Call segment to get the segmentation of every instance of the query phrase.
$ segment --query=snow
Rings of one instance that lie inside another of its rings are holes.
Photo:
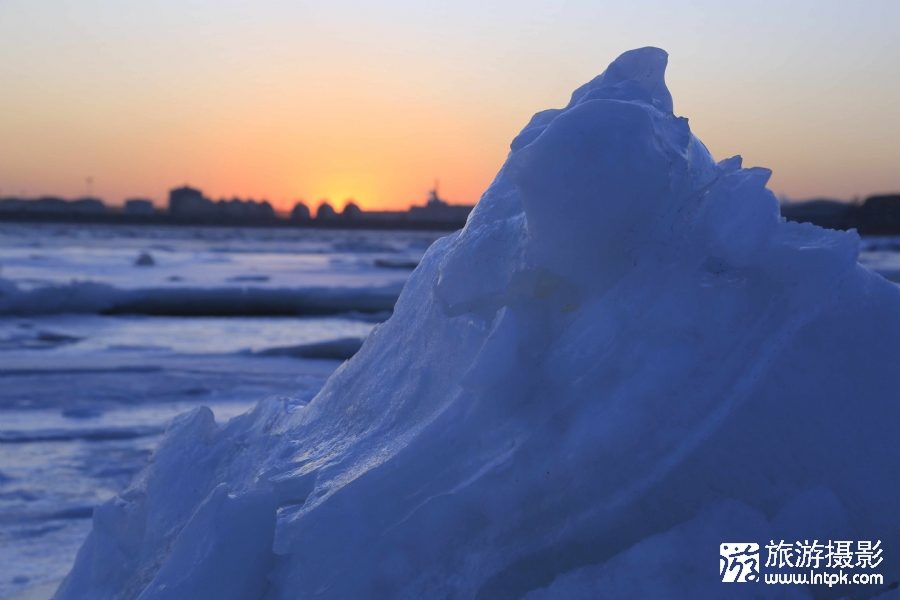
[[[2,223],[0,237],[3,248],[0,282],[0,315],[38,315],[70,312],[79,313],[187,315],[331,314],[353,310],[367,312],[389,311],[425,250],[439,234],[432,232],[338,231],[268,229],[128,227],[59,225],[52,228]]]
[[[91,528],[92,510],[127,487],[134,475],[146,466],[147,460],[172,418],[201,404],[211,407],[220,423],[253,407],[257,398],[283,394],[298,406],[311,399],[340,362],[331,360],[310,361],[284,357],[261,358],[248,354],[225,354],[215,355],[130,351],[72,353],[69,349],[56,353],[52,350],[3,351],[0,357],[0,591],[0,598],[46,582],[59,582],[71,568],[77,552]]]
[[[728,541],[768,542],[775,535],[836,536],[883,541],[885,585],[900,579],[900,525],[895,502],[900,489],[899,390],[900,289],[857,263],[860,241],[855,232],[838,232],[782,221],[764,169],[742,169],[739,157],[716,163],[682,118],[676,117],[663,78],[666,53],[647,47],[621,55],[604,74],[576,91],[566,109],[540,112],[513,142],[510,157],[459,233],[436,241],[407,282],[389,321],[374,328],[359,352],[335,372],[308,405],[274,397],[220,426],[206,408],[176,418],[146,468],[130,487],[95,511],[92,531],[55,598],[259,598],[270,600],[309,598],[632,598],[810,597],[803,587],[758,585],[751,590],[718,581],[716,545]]]
[[[134,475],[142,469],[172,417],[203,404],[211,407],[220,423],[249,409],[260,397],[286,395],[299,405],[312,398],[341,361],[320,358],[347,357],[375,325],[352,314],[339,317],[164,317],[69,314],[0,318],[0,599],[27,589],[46,590],[42,583],[58,582],[67,574],[91,526],[92,509],[126,488]],[[297,357],[305,354],[320,357],[314,361]],[[52,597],[54,587],[41,598]]]
[[[389,317],[390,313],[367,315],[346,313],[338,316],[304,317],[195,317],[190,318],[136,315],[101,316],[92,314],[42,315],[38,317],[7,317],[0,320],[0,348],[4,353],[4,368],[29,368],[37,364],[40,368],[90,365],[100,368],[141,365],[167,354],[197,354],[212,355],[247,352],[261,354],[284,347],[331,342],[346,338],[364,339],[378,321]]]

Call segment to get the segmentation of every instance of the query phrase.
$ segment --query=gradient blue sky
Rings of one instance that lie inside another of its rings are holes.
[[[510,140],[535,111],[564,105],[573,89],[599,73],[622,51],[646,45],[660,46],[671,54],[667,78],[677,114],[688,117],[693,130],[719,159],[742,153],[746,164],[772,168],[771,189],[796,199],[820,196],[844,198],[900,189],[900,1],[859,2],[585,1],[324,2],[244,1],[0,0],[0,195],[85,194],[87,175],[94,178],[94,192],[113,204],[136,195],[164,203],[168,188],[188,181],[211,195],[265,198],[286,209],[299,197],[314,205],[325,196],[339,206],[350,196],[367,208],[400,207],[422,201],[434,178],[440,176],[442,195],[457,203],[474,203],[502,163]]]

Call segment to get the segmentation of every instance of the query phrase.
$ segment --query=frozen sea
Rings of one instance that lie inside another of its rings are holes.
[[[384,318],[416,264],[440,233],[277,229],[0,224],[0,598],[46,597],[68,571],[90,526],[93,507],[118,493],[144,465],[172,416],[202,404],[210,407],[220,422],[246,410],[262,397],[282,395],[301,405],[313,397],[341,361],[340,350],[321,353],[325,358],[302,358],[323,342],[362,340]],[[900,238],[865,238],[860,262],[900,282]]]
[[[0,224],[0,598],[47,595],[68,570],[90,526],[93,507],[119,492],[144,465],[172,416],[202,404],[210,407],[220,422],[246,410],[262,397],[281,394],[300,404],[310,400],[341,361],[342,348],[366,337],[375,325],[388,317],[395,298],[427,248],[442,233],[279,229]],[[321,343],[339,341],[336,348]]]

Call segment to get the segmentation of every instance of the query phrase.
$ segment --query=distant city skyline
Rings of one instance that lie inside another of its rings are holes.
[[[295,203],[290,212],[276,211],[269,201],[237,198],[213,200],[205,195],[202,190],[186,186],[180,186],[169,190],[167,206],[157,207],[148,199],[128,199],[123,206],[108,206],[101,199],[89,197],[71,199],[49,196],[34,198],[0,197],[0,221],[68,222],[114,224],[245,226],[296,226],[305,227],[399,229],[433,229],[452,230],[462,228],[475,205],[451,205],[440,198],[436,187],[430,191],[425,204],[411,206],[406,210],[393,211],[365,210],[350,200],[338,211],[327,201],[312,209],[302,202]]]
[[[90,192],[71,196],[56,194],[30,194],[24,191],[17,193],[7,193],[0,187],[0,200],[23,200],[29,202],[40,200],[49,200],[67,202],[82,202],[87,201],[98,202],[110,208],[125,208],[129,205],[153,206],[157,209],[169,208],[171,204],[172,192],[181,189],[189,189],[195,191],[209,201],[222,203],[235,202],[243,202],[271,204],[267,198],[255,197],[242,198],[236,195],[228,195],[216,198],[205,196],[199,187],[187,183],[171,188],[166,194],[166,200],[156,201],[147,196],[129,196],[117,201],[104,198]],[[319,208],[327,206],[340,212],[348,207],[359,207],[359,202],[354,198],[346,198],[342,201],[335,201],[329,198],[321,198],[312,202],[302,198],[297,198],[284,208],[273,207],[276,212],[284,214],[290,213],[299,205],[305,206],[314,213]],[[421,199],[408,203],[410,204],[399,208],[404,211],[408,209],[430,204],[436,201],[451,206],[472,208],[474,203],[469,205],[447,202],[438,196],[438,187],[436,183]],[[371,211],[388,210],[376,206],[365,209]]]
[[[321,2],[210,0],[123,3],[112,0],[48,1],[0,1],[0,195],[96,196],[115,206],[130,198],[147,198],[164,207],[170,187],[186,184],[202,189],[210,197],[267,199],[278,211],[289,211],[298,199],[314,209],[325,198],[339,210],[350,197],[365,210],[399,210],[424,201],[435,176],[441,179],[441,195],[454,204],[474,204],[504,162],[510,141],[536,111],[565,105],[572,90],[601,72],[622,51],[646,45],[660,46],[671,54],[667,78],[677,114],[690,118],[691,128],[718,160],[741,153],[745,165],[772,168],[771,190],[794,199],[826,197],[844,200],[900,190],[900,80],[899,3],[885,0],[853,3],[820,1],[734,3],[645,0],[623,3],[517,1],[435,3],[394,0],[374,5],[356,0]]]

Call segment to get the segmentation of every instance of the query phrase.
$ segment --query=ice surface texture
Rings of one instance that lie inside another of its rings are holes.
[[[352,311],[371,312],[391,310],[410,274],[426,250],[438,236],[435,232],[147,227],[134,228],[96,225],[32,225],[0,223],[0,316],[37,316],[62,313],[142,314],[176,316],[315,315]]]
[[[806,589],[787,586],[719,587],[717,543],[747,539],[764,544],[773,536],[883,540],[885,584],[900,579],[899,469],[900,289],[857,264],[858,236],[782,221],[764,169],[742,169],[739,156],[717,163],[673,109],[663,78],[667,54],[645,47],[620,56],[605,73],[576,91],[566,109],[540,112],[513,142],[512,153],[461,232],[436,241],[411,277],[390,320],[372,333],[359,353],[338,370],[308,407],[271,399],[219,429],[207,410],[185,414],[172,426],[145,473],[124,493],[96,511],[92,531],[57,599],[521,598],[599,597],[598,589],[614,598],[809,597]]]

